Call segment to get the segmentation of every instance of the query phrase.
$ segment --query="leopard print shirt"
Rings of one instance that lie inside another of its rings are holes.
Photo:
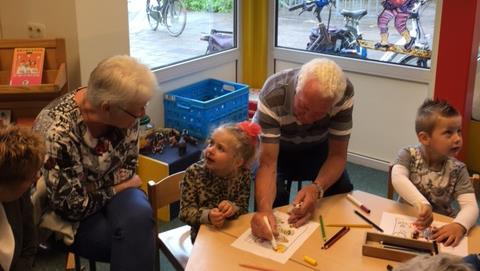
[[[216,176],[206,168],[204,160],[203,159],[192,165],[186,170],[186,174],[180,185],[181,189],[180,211],[179,218],[186,223],[191,226],[192,243],[195,239],[201,224],[210,224],[208,217],[208,213],[211,209],[216,208],[221,201],[226,200],[230,201],[234,206],[237,211],[230,219],[236,218],[240,215],[248,212],[248,207],[250,191],[251,171],[247,169],[243,169],[233,178],[229,179]]]
[[[138,122],[128,129],[122,129],[114,128],[108,135],[95,139],[89,132],[80,112],[79,108],[74,99],[74,95],[79,90],[74,90],[58,98],[41,111],[34,122],[34,129],[45,137],[47,150],[46,159],[42,172],[47,186],[47,192],[49,203],[48,208],[54,211],[64,219],[71,221],[80,221],[101,209],[114,195],[113,185],[119,183],[132,177],[135,173],[138,155]]]

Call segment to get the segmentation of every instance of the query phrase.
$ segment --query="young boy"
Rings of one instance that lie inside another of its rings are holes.
[[[399,196],[418,209],[418,213],[415,225],[418,229],[423,229],[431,225],[433,220],[432,211],[447,215],[455,218],[453,222],[433,231],[432,238],[439,242],[443,242],[445,246],[456,246],[467,232],[476,222],[479,212],[473,188],[465,164],[455,159],[462,146],[461,117],[458,111],[445,101],[427,99],[418,110],[415,125],[416,132],[420,145],[404,148],[399,151],[398,157],[392,169],[392,183]],[[454,199],[458,202],[460,209],[458,213],[452,206]]]
[[[0,245],[0,270],[32,270],[33,261],[37,246],[34,222],[29,188],[37,179],[37,174],[43,163],[45,152],[44,142],[39,136],[27,129],[14,126],[8,126],[4,128],[0,128]]]

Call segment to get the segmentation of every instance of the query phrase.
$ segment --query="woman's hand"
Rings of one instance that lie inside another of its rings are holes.
[[[118,193],[124,190],[129,188],[133,188],[140,187],[142,183],[142,181],[139,176],[135,174],[133,177],[118,184],[114,186],[115,192]]]

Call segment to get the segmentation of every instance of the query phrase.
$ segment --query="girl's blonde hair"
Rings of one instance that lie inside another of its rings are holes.
[[[243,167],[249,168],[253,163],[256,159],[257,152],[259,141],[259,136],[261,129],[259,125],[255,123],[247,121],[237,123],[227,123],[220,126],[215,130],[222,129],[229,133],[237,140],[237,144],[234,145],[236,156],[242,158],[244,162]]]
[[[43,138],[29,129],[16,126],[8,126],[5,128],[0,128],[0,183],[7,184],[13,184],[25,181],[40,169],[43,164],[45,155],[45,144]]]

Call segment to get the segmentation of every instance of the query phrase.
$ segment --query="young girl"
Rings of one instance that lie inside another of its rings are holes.
[[[399,153],[398,158],[392,169],[392,183],[399,196],[417,208],[418,212],[416,224],[417,228],[423,229],[431,225],[433,220],[432,211],[447,215],[455,218],[452,223],[447,224],[438,229],[434,229],[432,238],[439,242],[443,242],[445,246],[456,246],[471,227],[475,225],[478,215],[478,208],[473,188],[465,164],[457,160],[454,156],[458,154],[462,146],[461,117],[457,110],[446,102],[435,100],[426,100],[418,110],[415,124],[419,145],[402,149]],[[455,210],[451,204],[456,200],[460,207],[460,211]]]
[[[225,124],[214,130],[204,151],[201,160],[187,168],[185,176],[181,183],[180,219],[191,226],[191,241],[194,242],[201,224],[211,224],[217,227],[222,227],[226,219],[232,219],[247,212],[250,190],[251,175],[250,166],[255,156],[258,143],[258,138],[261,128],[256,124],[245,121],[237,124]]]

